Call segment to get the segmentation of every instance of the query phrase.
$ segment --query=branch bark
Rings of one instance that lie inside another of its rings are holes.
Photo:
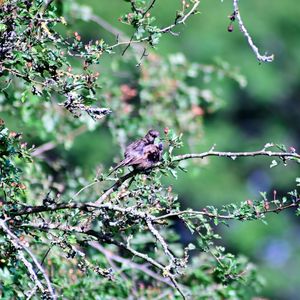
[[[256,56],[259,62],[272,62],[274,59],[274,55],[261,55],[258,48],[254,43],[243,22],[240,14],[238,4],[238,0],[233,0],[234,13],[236,18],[238,21],[240,30],[244,35],[247,40],[248,43],[251,48]]]

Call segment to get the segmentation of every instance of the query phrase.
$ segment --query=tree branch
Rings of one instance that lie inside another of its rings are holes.
[[[147,13],[148,12],[152,9],[156,1],[157,0],[152,0],[152,1],[148,8],[143,12],[143,16],[145,16]]]
[[[187,14],[184,15],[180,18],[176,19],[174,23],[166,27],[158,29],[156,32],[157,33],[165,33],[169,32],[172,33],[172,29],[178,25],[181,24],[185,24],[186,20],[192,15],[195,14],[200,3],[200,0],[195,0],[195,2],[194,4]],[[146,36],[146,37],[136,40],[131,39],[130,41],[120,42],[110,46],[109,48],[112,49],[121,45],[127,45],[128,48],[131,44],[132,44],[145,42],[149,40],[150,36]],[[154,4],[155,3],[152,3],[150,8],[152,8]],[[135,1],[131,1],[131,3],[133,2]]]
[[[195,0],[195,2],[194,4],[188,13],[178,20],[173,24],[164,28],[160,29],[159,31],[160,33],[171,32],[172,29],[179,24],[185,24],[185,21],[193,14],[195,14],[200,3],[200,0]]]
[[[171,267],[175,267],[176,265],[176,259],[169,249],[168,245],[167,244],[159,232],[154,227],[151,221],[151,220],[148,219],[146,222],[148,227],[150,231],[157,240],[158,240],[162,247],[165,254],[169,257],[171,264],[170,268]]]
[[[108,250],[99,243],[97,242],[92,241],[88,243],[94,248],[101,252],[104,256],[111,259],[116,262],[120,263],[137,270],[141,271],[151,277],[158,281],[162,282],[170,286],[170,287],[174,287],[170,280],[161,276],[154,272],[150,269],[144,264],[140,264],[136,263],[129,259],[127,259],[115,254],[112,252]]]
[[[24,255],[20,249],[21,249],[28,253],[35,265],[39,270],[44,278],[47,284],[49,293],[50,293],[52,299],[57,299],[56,295],[55,294],[50,281],[46,273],[39,262],[38,261],[31,251],[26,246],[21,243],[19,239],[8,227],[5,222],[5,221],[0,219],[0,227],[2,227],[2,229],[7,235],[11,242],[17,250],[20,258],[24,264],[27,268],[29,273],[31,274],[32,278],[42,292],[45,292],[44,288],[33,268],[32,264],[26,259]]]
[[[210,213],[205,209],[201,211],[188,210],[173,212],[163,215],[156,217],[155,220],[158,221],[171,218],[174,217],[179,217],[184,215],[188,215],[193,216],[202,215],[213,219],[217,219],[232,220],[236,219],[243,220],[251,220],[254,216],[257,220],[262,215],[260,214],[275,213],[279,213],[282,211],[290,208],[299,206],[300,202],[300,198],[296,198],[293,202],[289,204],[283,205],[273,208],[265,208],[264,210],[260,211],[255,211],[253,215],[252,215],[248,219],[248,217],[240,213],[236,214],[228,214],[226,215]]]
[[[274,55],[261,55],[257,46],[254,44],[252,39],[246,28],[243,23],[240,13],[239,14],[238,0],[233,0],[234,14],[234,15],[238,21],[240,30],[244,35],[246,38],[249,45],[252,49],[256,56],[259,62],[272,62],[274,59]]]
[[[123,176],[114,184],[106,191],[100,196],[94,204],[97,205],[101,204],[104,201],[114,192],[124,184],[127,179],[134,177],[134,176],[139,173],[135,170],[128,173]]]
[[[180,161],[188,159],[201,158],[201,159],[210,156],[222,157],[226,157],[230,158],[234,160],[239,157],[248,157],[263,156],[274,157],[285,158],[285,159],[289,158],[293,158],[300,159],[300,154],[293,152],[275,152],[262,149],[263,150],[248,152],[224,152],[211,150],[206,152],[200,153],[189,154],[179,155],[173,157],[172,161]]]

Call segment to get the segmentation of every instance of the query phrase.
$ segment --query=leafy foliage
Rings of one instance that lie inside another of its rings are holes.
[[[93,45],[83,45],[81,38],[76,32],[70,42],[55,30],[58,23],[66,25],[66,20],[62,17],[57,17],[55,11],[55,5],[44,11],[44,1],[36,1],[34,2],[25,0],[23,1],[11,1],[2,5],[0,13],[2,34],[0,44],[1,70],[2,76],[6,85],[5,89],[9,88],[14,76],[22,79],[28,83],[22,94],[22,102],[26,101],[31,95],[36,95],[42,97],[46,100],[50,100],[53,92],[64,97],[62,105],[77,117],[83,110],[92,117],[96,119],[110,112],[108,109],[102,109],[90,106],[90,104],[96,101],[96,90],[98,87],[96,81],[99,74],[90,71],[89,66],[97,61],[104,51],[102,43],[98,41]],[[80,74],[73,74],[70,59],[77,57],[84,62]]]

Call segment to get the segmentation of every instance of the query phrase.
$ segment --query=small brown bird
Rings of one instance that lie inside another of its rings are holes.
[[[134,159],[130,165],[136,170],[140,171],[144,171],[148,170],[152,168],[154,164],[160,161],[162,157],[162,149],[163,151],[162,142],[158,145],[154,144],[150,144],[144,147],[143,151],[143,155],[139,158]]]
[[[127,147],[124,154],[124,158],[109,174],[109,175],[121,167],[126,166],[132,166],[138,170],[144,170],[148,169],[161,159],[162,149],[162,144],[156,145],[154,143],[155,139],[159,136],[159,132],[155,130],[149,130],[147,134],[141,139],[137,140],[129,145]]]

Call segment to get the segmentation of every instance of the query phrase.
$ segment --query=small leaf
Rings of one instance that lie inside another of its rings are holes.
[[[0,32],[4,32],[7,28],[8,27],[4,24],[0,24]]]
[[[272,160],[272,162],[270,166],[270,168],[276,167],[278,164],[279,163],[275,160]]]
[[[193,250],[197,248],[196,247],[194,244],[190,243],[189,243],[187,247],[189,250]]]
[[[169,169],[170,172],[175,179],[177,179],[177,171],[173,169]]]

